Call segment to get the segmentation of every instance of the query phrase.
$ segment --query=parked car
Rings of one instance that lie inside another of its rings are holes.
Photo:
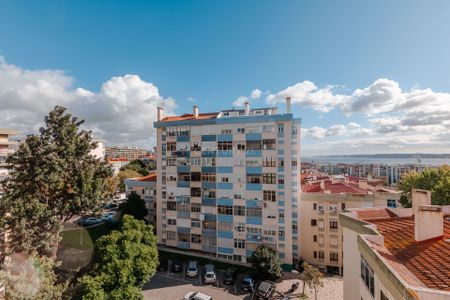
[[[230,285],[234,284],[237,274],[237,270],[232,268],[230,268],[226,270],[224,274],[223,281],[225,284]]]
[[[198,263],[197,261],[189,261],[187,269],[186,274],[188,277],[195,277],[199,274]]]
[[[216,277],[215,266],[212,264],[207,264],[205,267],[205,283],[215,283],[216,281]]]
[[[196,291],[198,292],[189,292],[184,296],[184,300],[212,300],[212,297],[203,293]]]
[[[176,261],[172,261],[171,268],[171,272],[175,273],[179,273],[182,272],[182,262],[178,260],[174,260]]]
[[[82,221],[82,225],[85,226],[90,226],[98,224],[103,222],[104,220],[102,218],[94,217],[88,217]]]
[[[165,257],[160,257],[159,260],[159,264],[157,268],[158,271],[166,271],[168,268],[168,259]]]
[[[254,284],[255,284],[254,280],[250,275],[246,274],[242,279],[241,282],[240,287],[243,291],[252,292],[254,289]]]
[[[276,285],[274,282],[270,281],[262,281],[258,286],[258,287],[256,290],[256,295],[259,299],[263,299],[266,300],[271,299],[276,290]]]
[[[116,214],[116,212],[107,212],[103,214],[101,218],[105,221],[112,221],[114,217]]]

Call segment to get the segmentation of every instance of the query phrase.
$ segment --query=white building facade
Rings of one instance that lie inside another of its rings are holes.
[[[278,251],[280,259],[288,270],[298,258],[298,235],[300,192],[300,119],[294,118],[290,110],[290,99],[287,99],[287,113],[278,114],[276,108],[250,109],[248,104],[241,110],[228,110],[215,113],[198,114],[198,108],[194,107],[193,113],[180,116],[163,118],[161,108],[158,112],[158,121],[154,123],[157,133],[157,234],[159,243],[166,246],[209,253],[219,259],[246,263],[259,244],[264,244]]]

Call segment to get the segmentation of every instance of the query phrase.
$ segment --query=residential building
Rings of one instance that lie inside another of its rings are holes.
[[[130,163],[130,162],[128,159],[124,158],[107,158],[107,161],[108,163],[111,167],[113,171],[113,175],[115,176],[118,175],[119,172],[122,167]]]
[[[101,140],[95,140],[95,141],[97,144],[96,148],[92,150],[90,154],[94,156],[94,157],[103,161],[105,159],[106,155],[106,151],[104,142]]]
[[[395,300],[408,299],[439,300],[450,299],[450,248],[449,244],[450,234],[450,206],[443,206],[431,205],[431,192],[423,190],[412,190],[412,208],[360,208],[352,209],[348,212],[340,214],[339,223],[343,227],[344,299],[349,300],[372,299]]]
[[[144,149],[129,147],[117,146],[113,146],[111,147],[106,147],[106,157],[116,159],[120,158],[124,158],[130,161],[135,160],[148,155],[149,151]]]
[[[157,176],[155,172],[143,177],[125,179],[124,181],[127,198],[131,193],[135,193],[141,197],[145,201],[148,214],[146,217],[147,221],[154,226],[156,230],[156,218],[157,214],[156,209],[156,182]]]
[[[281,260],[286,268],[292,267],[293,260],[298,259],[298,235],[300,192],[300,119],[294,118],[290,110],[290,97],[286,102],[286,113],[278,113],[276,108],[250,109],[249,104],[245,103],[245,108],[209,113],[200,113],[195,106],[192,113],[171,117],[163,117],[163,109],[158,108],[158,118],[154,125],[157,131],[157,229],[159,243],[166,246],[209,253],[219,259],[229,260],[246,263],[259,244],[264,244],[278,251]]]
[[[300,207],[300,218],[301,222],[300,231],[300,241],[299,248],[301,258],[309,263],[317,266],[326,272],[330,272],[342,274],[343,260],[342,229],[338,223],[338,219],[339,213],[351,208],[380,206],[399,207],[400,192],[378,185],[374,186],[370,185],[373,182],[366,179],[349,176],[330,176],[322,174],[317,174],[305,179],[302,185],[302,191]]]
[[[18,142],[11,139],[14,135],[18,135],[16,131],[10,129],[0,128],[0,181],[6,178],[7,177],[9,173],[7,168],[6,167],[6,160],[7,156],[11,154],[16,150],[18,146]],[[0,198],[2,193],[1,189],[1,185],[0,188]]]

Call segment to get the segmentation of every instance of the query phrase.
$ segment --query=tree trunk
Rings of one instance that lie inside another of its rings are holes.
[[[48,257],[50,257],[55,260],[56,260],[57,256],[58,246],[59,248],[59,242],[60,238],[59,237],[61,231],[62,230],[58,228],[53,238],[53,246],[51,250],[51,256]]]
[[[315,300],[317,300],[317,292],[315,284],[314,286]]]
[[[305,283],[306,285],[305,281],[303,281],[303,285],[302,294],[304,297],[305,293],[304,294],[305,291]]]

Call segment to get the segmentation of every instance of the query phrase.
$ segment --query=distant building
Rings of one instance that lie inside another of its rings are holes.
[[[338,225],[338,219],[339,213],[351,208],[380,206],[399,207],[400,192],[389,189],[382,186],[383,181],[369,181],[367,179],[349,176],[330,176],[317,174],[309,178],[304,178],[305,182],[302,185],[302,191],[300,207],[300,241],[299,245],[301,257],[306,261],[311,264],[321,267],[324,271],[342,274],[343,260],[342,228]]]
[[[450,299],[450,248],[449,244],[450,234],[450,206],[441,206],[431,205],[431,192],[423,190],[413,190],[412,197],[412,208],[356,208],[339,215],[339,222],[343,229],[344,299],[349,300],[372,299],[391,300],[410,299],[439,300]]]
[[[126,195],[129,196],[133,192],[139,195],[145,201],[148,212],[146,218],[149,223],[152,224],[156,233],[156,218],[157,214],[156,209],[156,186],[157,176],[155,172],[146,176],[136,178],[132,178],[124,180]]]
[[[246,263],[258,246],[263,244],[278,251],[279,256],[285,268],[290,268],[299,257],[297,247],[299,239],[298,231],[300,194],[300,119],[295,118],[290,110],[290,97],[286,101],[287,113],[278,113],[275,108],[250,109],[248,102],[243,109],[224,110],[219,112],[199,113],[198,108],[194,107],[192,112],[180,116],[162,117],[162,109],[158,109],[158,118],[154,125],[157,131],[157,149],[156,153],[158,178],[157,187],[157,233],[160,244],[186,250],[202,251],[219,259]]]
[[[124,158],[130,161],[135,160],[148,155],[150,151],[146,150],[137,148],[128,147],[115,146],[111,147],[106,147],[106,157],[109,158],[115,159],[120,158]]]
[[[113,171],[113,175],[118,175],[121,168],[126,165],[130,163],[130,162],[128,159],[124,158],[107,158],[107,162],[111,167]]]
[[[6,158],[16,150],[18,146],[18,142],[11,139],[12,136],[17,135],[16,131],[10,129],[0,128],[0,181],[8,176],[9,173],[7,168],[6,167]],[[0,189],[0,198],[1,196],[2,191]]]
[[[105,160],[106,155],[106,151],[105,146],[103,141],[99,140],[95,140],[96,143],[97,141],[97,145],[95,149],[91,150],[91,152],[90,154],[94,156],[96,158],[101,160]]]

